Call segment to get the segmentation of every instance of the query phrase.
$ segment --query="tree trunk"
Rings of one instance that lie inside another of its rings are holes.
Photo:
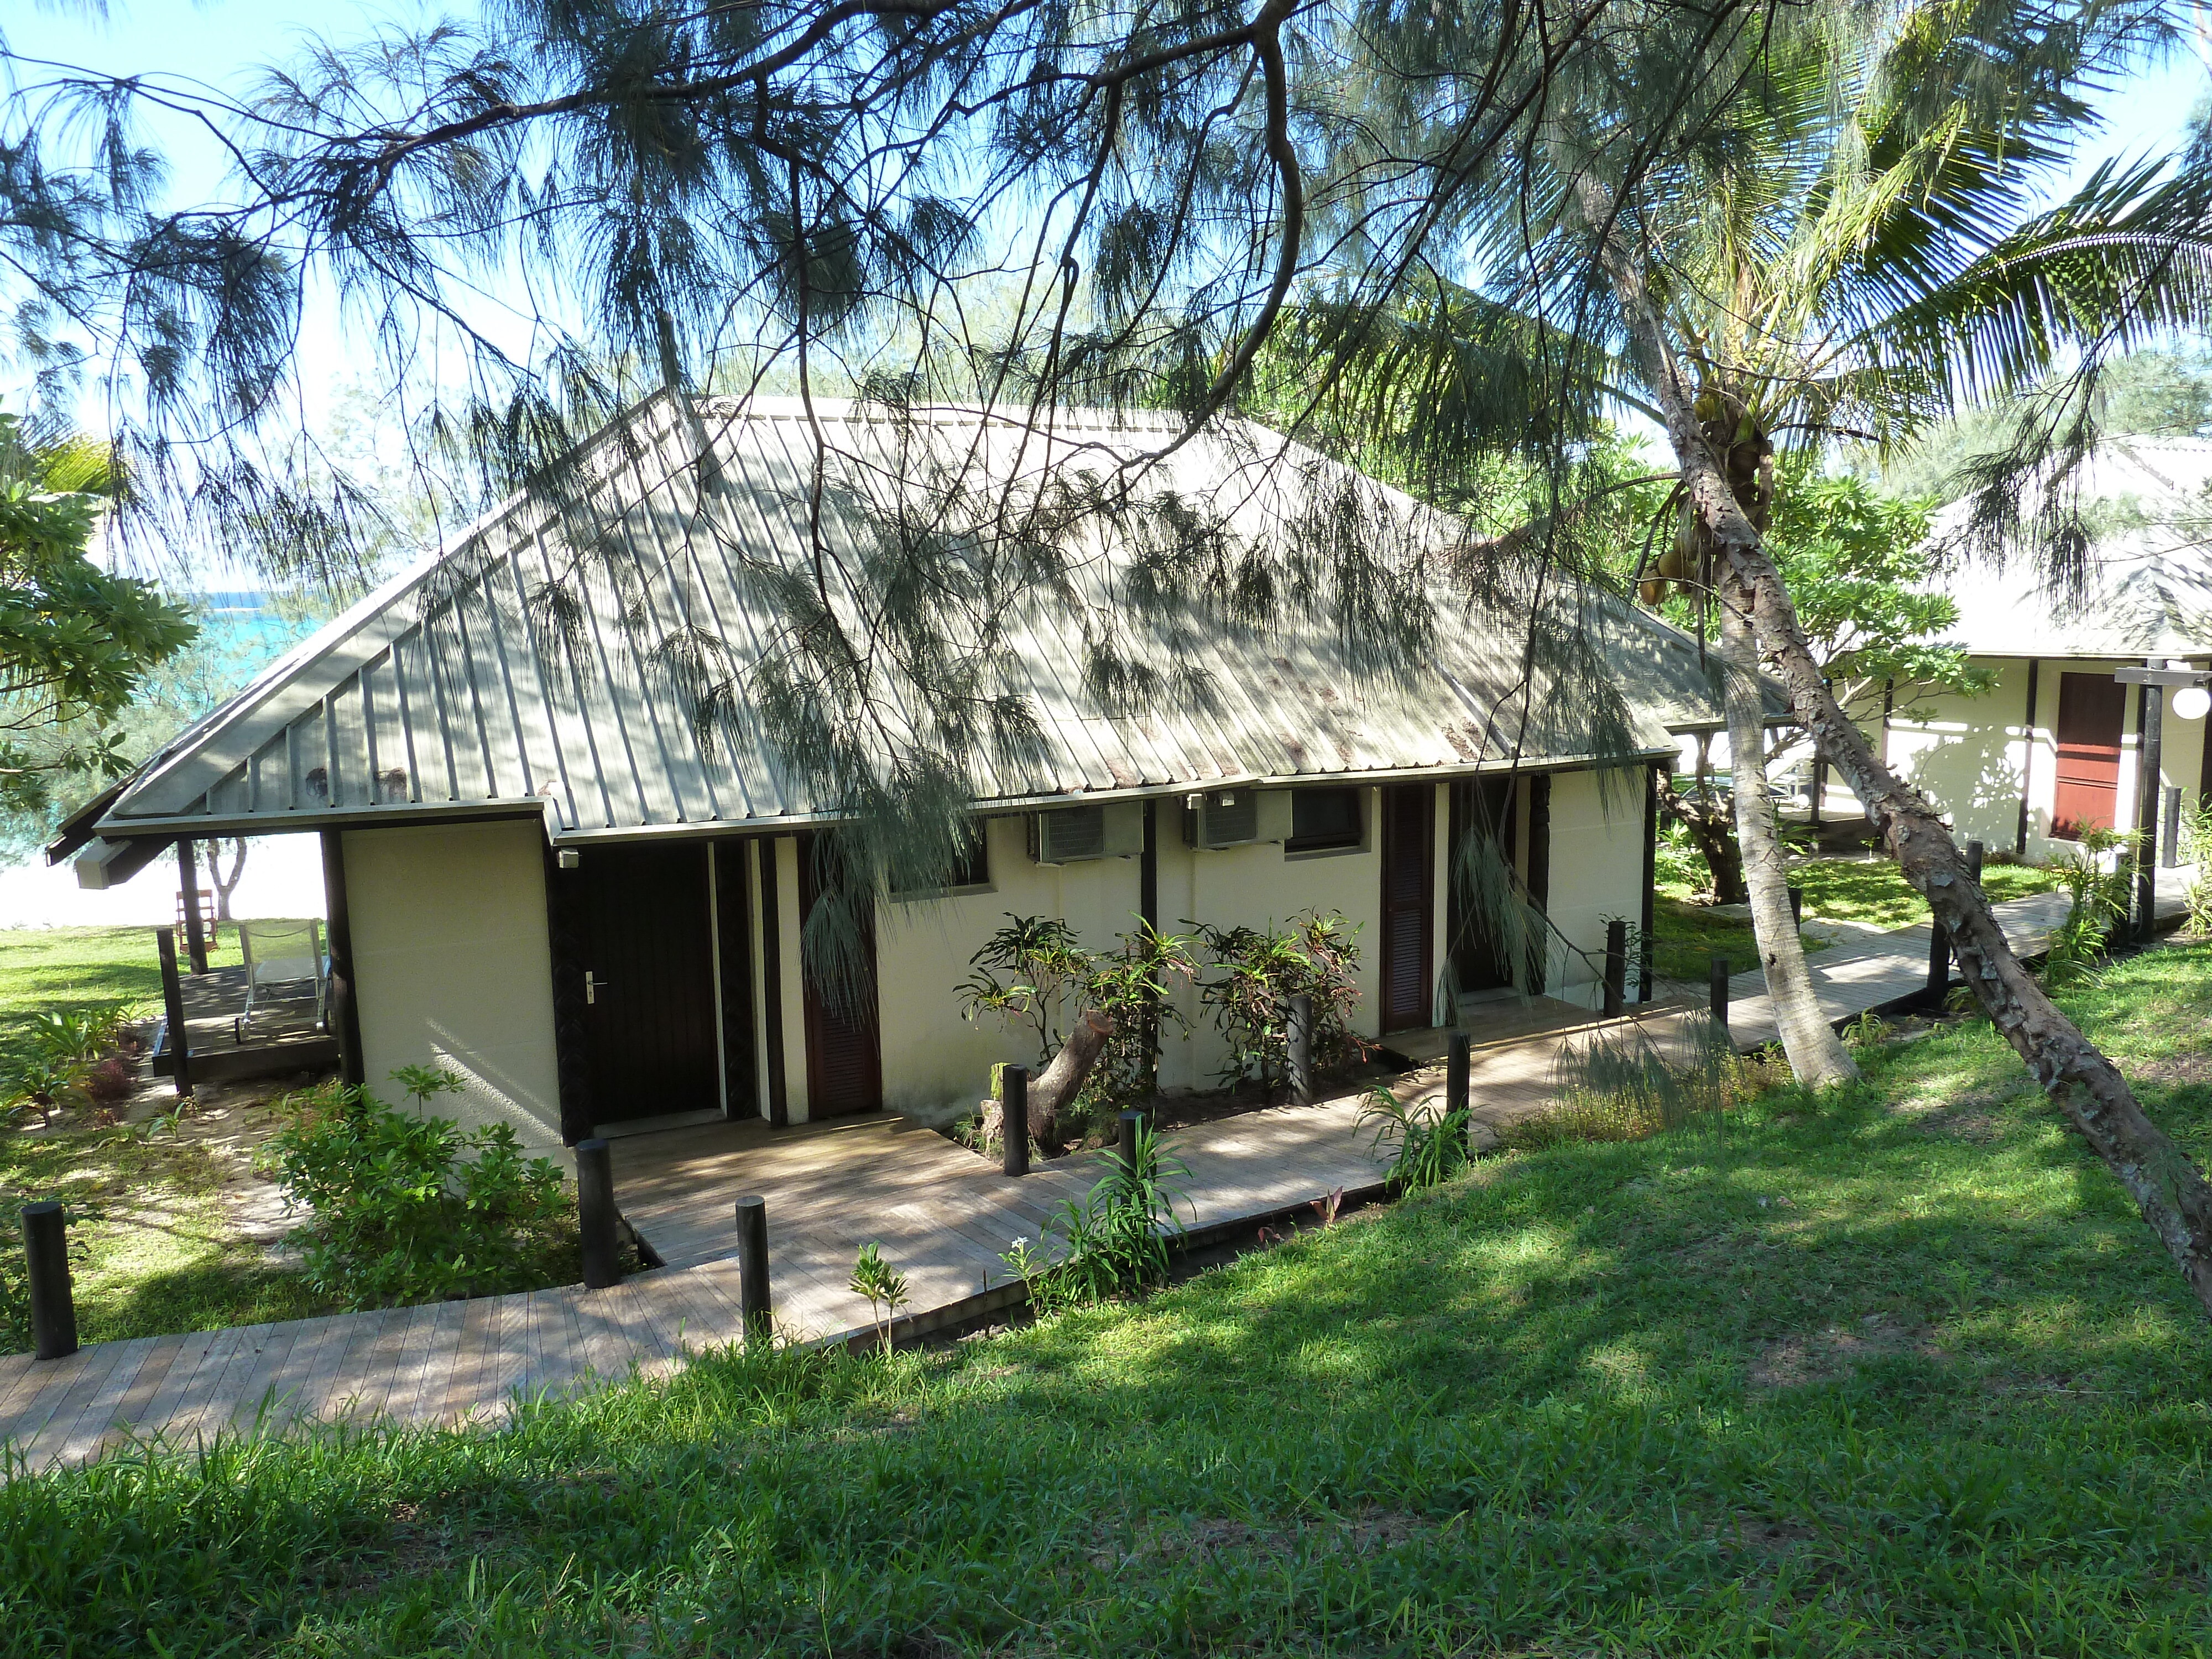
[[[1081,1011],[1063,1045],[1041,1074],[1030,1081],[1027,1096],[1030,1138],[1042,1148],[1056,1152],[1060,1147],[1058,1118],[1067,1104],[1076,1097],[1115,1027],[1111,1015],[1091,1007]],[[981,1115],[981,1130],[986,1140],[1002,1133],[1004,1113],[1001,1101],[988,1102]]]
[[[1741,850],[1735,825],[1732,802],[1702,781],[1698,788],[1687,795],[1668,787],[1660,796],[1662,816],[1684,826],[1709,866],[1713,902],[1725,904],[1748,902]]]
[[[1775,805],[1767,789],[1763,738],[1765,705],[1759,675],[1759,654],[1747,592],[1729,580],[1720,583],[1724,703],[1729,720],[1733,799],[1750,907],[1771,1007],[1793,1075],[1808,1088],[1820,1089],[1856,1079],[1859,1070],[1820,1006],[1789,898],[1787,867],[1777,830]]]
[[[1788,689],[1793,708],[1827,761],[1854,790],[1905,877],[1948,929],[1963,975],[1998,1030],[2125,1188],[2208,1312],[2212,1312],[2212,1186],[2185,1153],[2147,1117],[2116,1066],[2058,1010],[2014,955],[1954,841],[1929,803],[1891,774],[1830,694],[1778,571],[1739,506],[1702,430],[1638,266],[1608,240],[1600,250],[1647,386],[1661,411],[1689,495],[1751,605],[1756,631]],[[1583,185],[1583,210],[1594,230],[1609,222],[1611,203],[1593,213],[1589,195],[1602,189],[1591,180]]]

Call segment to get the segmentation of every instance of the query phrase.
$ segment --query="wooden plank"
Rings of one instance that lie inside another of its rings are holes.
[[[442,1407],[447,1381],[456,1363],[467,1305],[465,1301],[447,1301],[434,1305],[430,1324],[419,1340],[420,1352],[398,1378],[386,1410],[395,1419],[410,1424],[423,1424]]]
[[[244,1327],[217,1330],[184,1384],[179,1404],[167,1421],[177,1446],[201,1447],[228,1416],[229,1402],[228,1379],[242,1358],[248,1354],[251,1339]]]
[[[351,1357],[373,1340],[383,1323],[380,1311],[348,1313],[332,1316],[311,1363],[298,1383],[293,1411],[295,1420],[319,1422],[331,1421],[343,1406],[346,1390],[352,1387],[348,1364]]]
[[[258,1388],[267,1405],[262,1420],[264,1430],[272,1432],[289,1426],[300,1418],[304,1385],[314,1371],[325,1350],[333,1340],[334,1317],[325,1316],[295,1322],[295,1336],[288,1352],[262,1378]]]
[[[125,1395],[115,1403],[111,1422],[96,1447],[94,1455],[104,1455],[137,1438],[137,1425],[143,1419],[148,1407],[188,1340],[184,1334],[157,1337]]]
[[[158,1440],[176,1449],[173,1438],[175,1419],[188,1407],[193,1382],[221,1332],[187,1333],[180,1340],[164,1377],[156,1387],[137,1426],[140,1439]]]
[[[442,1389],[434,1403],[426,1401],[430,1420],[445,1425],[465,1418],[477,1403],[475,1386],[482,1368],[488,1333],[496,1326],[499,1297],[475,1297],[465,1303],[452,1364],[445,1374]]]
[[[311,1338],[313,1334],[303,1330],[304,1321],[260,1326],[251,1364],[240,1383],[229,1419],[230,1427],[242,1431],[265,1431],[275,1426],[262,1407],[269,1402],[273,1379],[278,1375],[295,1345],[305,1336]]]
[[[12,1427],[10,1435],[32,1468],[42,1467],[51,1447],[46,1432],[51,1425],[70,1426],[118,1364],[124,1362],[128,1344],[112,1343],[87,1346],[64,1359],[44,1362],[57,1368],[54,1378],[37,1392]]]
[[[67,1463],[81,1462],[103,1438],[118,1404],[152,1352],[159,1339],[141,1338],[106,1345],[117,1350],[115,1360],[105,1379],[73,1417],[58,1413],[31,1451],[33,1461]]]
[[[396,1364],[413,1310],[410,1309],[373,1310],[349,1347],[343,1367],[333,1379],[328,1409],[332,1418],[364,1425],[373,1422],[389,1391],[392,1370]]]

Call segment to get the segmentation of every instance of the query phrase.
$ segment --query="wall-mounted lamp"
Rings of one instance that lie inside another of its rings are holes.
[[[562,870],[574,870],[580,867],[580,853],[574,849],[562,849],[556,852],[556,866]]]
[[[2172,694],[2172,710],[2177,719],[2187,720],[2201,720],[2212,711],[2212,692],[2201,685],[2179,688]]]

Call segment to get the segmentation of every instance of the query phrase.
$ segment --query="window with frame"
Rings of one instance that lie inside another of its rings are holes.
[[[986,824],[981,820],[971,823],[964,844],[940,880],[921,887],[896,892],[893,896],[902,899],[926,899],[948,893],[989,888],[991,882]]]
[[[1364,844],[1363,790],[1355,786],[1297,789],[1292,793],[1291,836],[1285,844],[1286,853],[1356,849]]]

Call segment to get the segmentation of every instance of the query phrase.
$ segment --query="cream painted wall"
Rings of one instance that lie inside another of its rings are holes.
[[[800,948],[802,922],[797,838],[782,836],[774,842],[781,939],[780,981],[788,1119],[793,1124],[808,1121],[808,1096],[803,971]]]
[[[2026,856],[2039,864],[2062,855],[2073,843],[2049,836],[2056,794],[2055,729],[2062,672],[2108,676],[2123,662],[2044,659],[2039,671],[2034,729],[2026,729],[2027,662],[1990,659],[1978,665],[1995,670],[1997,684],[1986,696],[1924,698],[1891,720],[1888,753],[1892,764],[1948,814],[1960,839],[1981,839],[1992,851],[2015,847],[2023,769],[2029,810]],[[2160,786],[2180,787],[2191,799],[2201,787],[2205,722],[2178,720],[2168,692],[2161,738]],[[2139,763],[2136,696],[2131,689],[2126,701],[2116,822],[2122,830],[2134,828]]]
[[[366,1080],[382,1098],[396,1099],[388,1073],[409,1063],[444,1066],[464,1078],[465,1091],[440,1103],[441,1111],[467,1121],[507,1121],[532,1146],[559,1144],[559,1108],[541,826],[536,820],[348,831],[343,842]]]
[[[1028,858],[1023,819],[1000,817],[987,823],[993,890],[882,906],[878,915],[878,1012],[884,1046],[885,1098],[891,1109],[938,1121],[969,1109],[983,1093],[994,1062],[1036,1062],[1033,1044],[993,1018],[969,1023],[960,1016],[958,987],[969,972],[969,959],[1007,915],[1054,915],[1066,920],[1089,949],[1105,951],[1137,926],[1142,871],[1134,856],[1042,866]],[[1193,919],[1218,924],[1281,925],[1308,908],[1337,911],[1359,928],[1361,1028],[1372,1036],[1379,1020],[1373,952],[1380,909],[1380,867],[1373,841],[1375,791],[1366,792],[1367,845],[1343,853],[1288,854],[1276,843],[1206,852],[1182,843],[1180,811],[1171,800],[1159,808],[1158,899],[1162,927],[1186,933]],[[1185,987],[1176,999],[1194,1029],[1188,1042],[1170,1036],[1162,1056],[1163,1086],[1194,1087],[1210,1084],[1226,1052],[1193,991]]]
[[[1576,771],[1553,775],[1550,805],[1551,847],[1547,914],[1565,940],[1553,937],[1547,976],[1547,994],[1596,1007],[1602,1003],[1602,969],[1607,920],[1620,916],[1635,927],[1642,913],[1647,777],[1642,767],[1617,769],[1604,783],[1596,771]],[[1631,963],[1632,1000],[1635,969]]]

